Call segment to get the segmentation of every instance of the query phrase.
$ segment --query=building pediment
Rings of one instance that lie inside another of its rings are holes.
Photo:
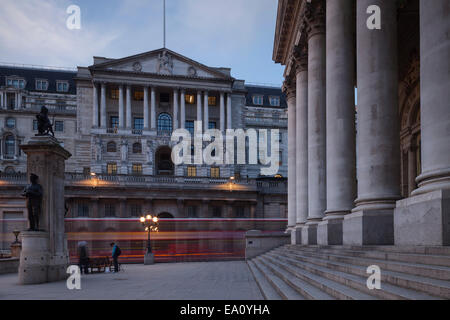
[[[156,50],[120,59],[115,59],[97,58],[95,64],[88,68],[92,71],[99,71],[124,72],[137,73],[154,74],[166,76],[186,77],[191,78],[214,79],[232,80],[229,69],[221,68],[215,68],[209,67],[181,55],[166,48]]]

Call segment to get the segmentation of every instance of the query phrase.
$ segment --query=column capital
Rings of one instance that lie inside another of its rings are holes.
[[[297,97],[296,96],[296,84],[292,77],[288,75],[283,83],[282,90],[286,95],[288,99]]]
[[[308,47],[307,43],[306,43],[301,46],[295,46],[294,48],[293,57],[295,64],[295,70],[296,74],[308,70]]]
[[[317,34],[325,34],[326,18],[326,6],[324,0],[317,0],[306,4],[306,9],[304,14],[305,16],[305,21],[307,21],[306,30],[308,35],[308,39]]]

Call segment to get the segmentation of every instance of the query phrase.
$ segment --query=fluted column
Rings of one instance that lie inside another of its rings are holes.
[[[297,65],[296,70],[296,227],[295,244],[302,244],[302,230],[307,220],[308,214],[308,64],[307,49],[306,46],[301,49],[297,48],[296,53],[296,61]],[[303,243],[306,244],[305,240]]]
[[[119,85],[119,124],[119,128],[122,129],[124,128],[124,123],[125,125],[124,118],[124,95],[123,85]]]
[[[93,127],[96,128],[99,126],[99,110],[98,91],[98,87],[94,82],[93,85]]]
[[[202,93],[201,91],[197,91],[197,121],[202,121]]]
[[[178,112],[179,108],[178,97],[178,89],[174,89],[173,94],[173,130],[179,129],[178,128]]]
[[[225,130],[225,107],[224,92],[220,92],[220,128],[221,132],[224,132]]]
[[[422,173],[416,178],[419,188],[412,192],[412,197],[397,202],[394,216],[395,238],[395,245],[422,246],[450,246],[450,225],[449,221],[450,205],[450,111],[449,103],[450,99],[450,4],[448,0],[438,0],[428,1],[420,0],[420,83],[421,143],[421,155]]]
[[[132,121],[131,102],[131,86],[129,85],[127,85],[126,90],[126,128],[127,130],[131,130],[132,128]]]
[[[205,91],[204,94],[204,129],[205,131],[209,129],[209,106],[208,95],[208,91]]]
[[[319,226],[318,233],[318,243],[324,245],[342,245],[343,241],[342,225],[343,221],[343,216],[351,212],[356,196],[356,184],[355,97],[354,65],[355,61],[355,22],[353,18],[355,0],[337,0],[327,1],[326,14],[326,138],[326,216]]]
[[[411,142],[408,148],[408,195],[412,195],[411,194],[416,188],[417,167],[417,164],[416,149],[415,145]]]
[[[155,87],[152,87],[151,90],[151,129],[154,130],[156,129],[156,96]]]
[[[144,119],[144,130],[148,130],[149,128],[149,102],[148,87],[146,86],[145,85],[143,89],[144,93],[144,99],[143,103],[144,113],[143,111]]]
[[[357,75],[358,97],[357,120],[357,163],[358,197],[355,202],[356,206],[351,214],[345,216],[343,228],[344,240],[344,245],[374,245],[393,244],[393,210],[396,201],[400,196],[400,152],[398,110],[397,14],[397,6],[396,1],[386,0],[357,0]],[[368,15],[366,11],[370,5],[377,5],[381,10],[381,29],[370,30],[367,26]]]
[[[288,77],[283,86],[283,90],[286,94],[287,98],[288,112],[288,225],[287,227],[288,231],[293,232],[296,222],[296,97],[295,82]],[[294,244],[295,242],[293,234],[291,233],[291,239]]]
[[[309,9],[308,20],[308,217],[307,222],[308,230],[308,244],[317,244],[317,225],[321,220],[324,215],[326,207],[326,85],[325,81],[326,77],[326,53],[325,24],[325,14],[324,1],[316,2],[308,5]]]
[[[180,96],[181,102],[180,120],[180,128],[184,129],[185,127],[186,118],[185,115],[186,114],[185,109],[185,89],[181,89],[181,98]]]
[[[101,128],[106,128],[107,124],[106,117],[106,85],[107,84],[103,83],[101,85],[101,102],[100,106],[101,118]]]
[[[231,93],[227,93],[227,129],[232,129],[232,106]]]

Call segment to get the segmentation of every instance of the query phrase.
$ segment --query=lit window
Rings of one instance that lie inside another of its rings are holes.
[[[48,81],[46,80],[36,80],[36,83],[35,84],[36,90],[43,91],[49,90],[48,89]]]
[[[196,167],[194,166],[189,166],[187,169],[187,173],[188,177],[196,177],[197,175]]]
[[[172,132],[172,119],[170,115],[166,113],[161,113],[158,118],[158,131],[161,132]]]
[[[108,142],[107,147],[107,152],[115,152],[117,151],[116,144],[115,142]]]
[[[134,100],[139,101],[143,101],[144,99],[144,92],[142,91],[134,91]]]
[[[186,104],[194,104],[195,102],[195,95],[187,94],[185,96],[185,100]]]
[[[88,204],[84,203],[79,203],[78,206],[78,217],[89,217],[89,208]]]
[[[13,118],[7,118],[6,121],[6,127],[10,129],[11,129],[15,128],[16,124],[16,120]]]
[[[142,173],[142,164],[141,164],[136,163],[132,165],[132,171],[133,175],[141,175]]]
[[[106,205],[105,203],[105,216],[108,217],[114,217],[116,216],[115,212],[115,208],[114,204],[107,203]]]
[[[276,96],[271,96],[269,97],[270,105],[272,106],[276,106],[276,107],[280,106],[280,97]]]
[[[55,121],[55,131],[62,132],[64,131],[64,121]]]
[[[220,178],[220,168],[218,167],[213,167],[209,170],[212,170],[210,171],[211,173],[211,177],[214,178]]]
[[[113,175],[117,174],[117,164],[115,163],[108,163],[107,166],[107,174],[109,175]]]
[[[138,142],[137,142],[133,144],[132,149],[134,154],[141,154],[142,152],[142,144]]]
[[[217,98],[214,96],[209,96],[208,99],[208,105],[211,106],[216,106],[217,104]]]
[[[253,97],[253,104],[258,105],[263,105],[263,96],[261,95],[256,95],[254,96]]]
[[[60,92],[68,92],[69,86],[68,82],[64,81],[57,81],[57,91]]]
[[[111,89],[110,94],[110,98],[114,100],[118,100],[119,98],[119,89]]]

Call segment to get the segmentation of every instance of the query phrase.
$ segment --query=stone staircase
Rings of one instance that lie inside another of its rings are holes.
[[[265,299],[270,300],[303,300],[308,299],[327,300],[344,299],[361,300],[394,299],[422,300],[433,299],[450,299],[450,247],[401,247],[379,246],[351,247],[345,246],[309,246],[287,245],[275,249],[257,257],[247,261],[249,267]],[[366,273],[368,266],[377,265],[381,271],[381,289],[370,290],[366,283],[368,278],[371,274]]]

